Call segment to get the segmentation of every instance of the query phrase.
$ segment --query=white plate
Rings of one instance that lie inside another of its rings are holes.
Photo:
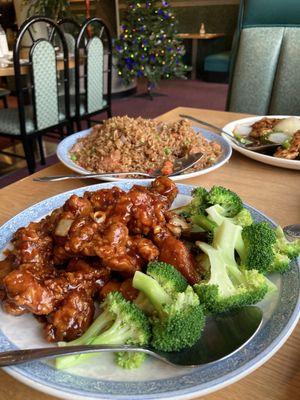
[[[284,343],[296,325],[299,318],[300,305],[299,292],[300,288],[299,265],[295,260],[288,272],[283,275],[272,275],[271,280],[278,286],[278,292],[263,300],[259,305],[263,309],[264,320],[256,335],[241,349],[227,358],[214,363],[196,368],[173,367],[150,358],[137,370],[124,370],[113,363],[112,356],[102,354],[96,357],[92,361],[64,371],[55,370],[50,362],[32,362],[5,368],[7,372],[18,380],[42,392],[65,399],[76,400],[175,400],[192,399],[220,389],[242,378],[266,362]],[[117,186],[126,191],[136,182],[127,181],[125,182],[98,184],[72,190],[47,199],[23,211],[0,227],[0,249],[2,250],[7,246],[16,230],[32,221],[36,221],[48,214],[54,209],[61,206],[73,193],[81,197],[86,190],[92,191]],[[30,348],[48,346],[43,338],[41,325],[30,315],[15,317],[7,314],[0,310],[0,351],[6,351],[18,348]],[[188,203],[193,186],[178,184],[179,194],[174,203],[174,208]],[[274,226],[274,222],[254,208],[248,207],[255,221],[267,221]],[[141,181],[140,185],[147,185],[146,181]]]
[[[190,173],[183,174],[176,176],[170,178],[175,181],[184,180],[206,174],[215,170],[219,168],[227,162],[230,158],[232,154],[232,150],[229,142],[219,135],[209,131],[195,127],[192,128],[197,132],[199,132],[209,141],[216,141],[221,145],[222,149],[222,153],[215,164],[211,166],[201,170]],[[92,172],[79,166],[74,162],[70,158],[69,152],[72,147],[77,141],[78,139],[86,136],[90,133],[90,129],[86,129],[88,130],[81,131],[67,137],[59,143],[56,153],[60,161],[66,166],[72,170],[82,175],[88,174]],[[94,178],[103,181],[108,181],[117,182],[127,180],[123,178],[108,178],[102,177],[100,178]],[[137,182],[141,179],[131,179]],[[151,181],[153,179],[147,179],[147,181]]]
[[[252,159],[271,165],[284,168],[291,169],[300,170],[300,160],[289,160],[275,157],[259,153],[245,149],[237,145],[233,142],[225,135],[222,136],[232,145],[232,147],[236,150],[242,154]],[[240,124],[249,125],[249,126],[261,119],[265,117],[270,118],[280,118],[280,119],[289,117],[290,116],[276,115],[267,115],[269,116],[264,116],[250,117],[237,120],[231,122],[224,126],[223,129],[225,132],[233,136],[233,132],[235,127]]]

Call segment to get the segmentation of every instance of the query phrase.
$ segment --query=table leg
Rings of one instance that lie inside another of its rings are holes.
[[[192,39],[192,66],[191,79],[196,79],[196,75],[197,59],[198,41],[197,39]]]

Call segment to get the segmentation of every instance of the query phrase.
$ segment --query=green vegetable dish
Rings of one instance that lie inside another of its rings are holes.
[[[258,303],[271,293],[277,291],[277,287],[270,279],[270,274],[277,273],[283,274],[288,270],[291,261],[300,255],[300,240],[288,241],[280,227],[275,229],[265,222],[254,222],[250,213],[244,206],[239,196],[226,188],[214,186],[209,191],[201,187],[194,189],[190,203],[182,207],[173,210],[184,229],[181,233],[180,239],[193,255],[200,278],[196,283],[188,282],[174,263],[154,260],[148,263],[146,270],[135,272],[132,282],[132,287],[137,293],[131,300],[125,299],[120,291],[111,291],[100,306],[100,314],[82,336],[75,340],[60,345],[99,344],[129,344],[141,346],[149,346],[158,351],[175,352],[193,346],[200,338],[205,325],[206,316],[232,311],[237,308]],[[129,369],[139,367],[147,356],[142,353],[134,353],[118,352],[115,359],[118,366]],[[56,367],[62,369],[75,365],[89,359],[94,355],[63,356],[56,360]],[[160,260],[165,258],[160,255]]]

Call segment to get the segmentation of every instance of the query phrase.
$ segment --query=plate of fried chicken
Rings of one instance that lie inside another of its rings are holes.
[[[129,302],[139,297],[133,283],[134,274],[144,272],[151,262],[170,264],[179,272],[189,287],[202,283],[205,266],[197,263],[198,250],[186,242],[187,221],[177,211],[188,204],[196,193],[191,209],[208,193],[222,197],[229,194],[240,211],[237,221],[244,224],[267,223],[270,229],[275,229],[276,224],[253,207],[243,205],[237,195],[224,188],[208,190],[175,183],[167,177],[159,177],[151,183],[141,180],[138,185],[133,181],[103,183],[80,188],[54,196],[28,208],[4,224],[0,229],[0,298],[2,306],[0,313],[0,351],[54,346],[80,339],[100,313],[99,304],[117,292]],[[159,361],[148,358],[137,368],[127,368],[129,360],[121,357],[122,369],[111,354],[99,354],[80,364],[59,370],[53,360],[26,363],[4,368],[8,373],[22,382],[45,393],[62,398],[75,400],[102,399],[189,399],[210,393],[238,380],[258,367],[273,355],[284,343],[297,323],[300,308],[299,297],[300,280],[298,262],[294,259],[284,274],[272,274],[268,287],[275,287],[275,292],[261,300],[258,304],[263,309],[264,321],[256,335],[243,348],[226,358],[197,368],[177,367],[163,364]],[[204,230],[192,232],[202,238]],[[218,205],[209,211],[218,210]]]
[[[273,143],[277,144],[277,148],[261,152],[251,151],[244,147],[238,145],[229,139],[227,135],[223,137],[228,140],[234,149],[246,156],[255,160],[274,166],[291,169],[300,170],[300,117],[297,116],[269,115],[267,116],[260,116],[245,118],[233,121],[224,126],[223,129],[226,133],[234,137],[246,146],[249,141],[254,142],[258,145]]]

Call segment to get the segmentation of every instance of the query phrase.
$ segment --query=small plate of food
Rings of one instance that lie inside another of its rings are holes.
[[[255,335],[237,351],[214,362],[191,368],[168,365],[139,353],[128,353],[64,356],[54,360],[29,362],[4,368],[7,372],[20,381],[45,393],[66,399],[79,400],[105,399],[116,400],[192,399],[209,393],[235,382],[263,364],[283,345],[298,321],[300,305],[299,298],[300,281],[297,257],[300,252],[299,241],[287,242],[281,228],[255,208],[245,205],[237,194],[217,185],[209,189],[173,183],[168,177],[159,177],[152,182],[140,181],[139,186],[132,181],[98,184],[72,190],[44,200],[23,211],[0,227],[0,298],[1,304],[0,351],[62,345],[87,344],[121,344],[150,345],[157,350],[177,352],[188,350],[206,333],[213,340],[215,330],[210,330],[209,318],[219,321],[220,314],[256,304],[263,312],[263,321]],[[224,329],[224,339],[233,334]]]
[[[276,143],[278,145],[275,149],[264,153],[252,151],[240,146],[229,140],[233,148],[248,157],[261,162],[275,166],[291,169],[300,170],[300,117],[276,115],[272,116],[261,116],[245,118],[233,121],[223,127],[224,131],[238,140],[243,144],[255,141],[258,144]],[[225,134],[224,138],[229,139]]]
[[[200,152],[204,155],[196,165],[182,173],[173,177],[172,180],[182,180],[208,173],[220,167],[230,159],[232,152],[231,146],[221,135],[191,126],[187,119],[172,123],[162,123],[156,120],[125,117],[113,117],[90,129],[78,132],[64,139],[57,147],[57,156],[62,163],[72,170],[80,174],[97,173],[133,172],[137,171],[150,173],[155,170],[160,169],[168,174],[172,172],[172,165],[176,159]],[[101,180],[112,181],[124,181],[124,178],[113,177],[105,178],[101,177]],[[141,180],[137,175],[136,180]]]

